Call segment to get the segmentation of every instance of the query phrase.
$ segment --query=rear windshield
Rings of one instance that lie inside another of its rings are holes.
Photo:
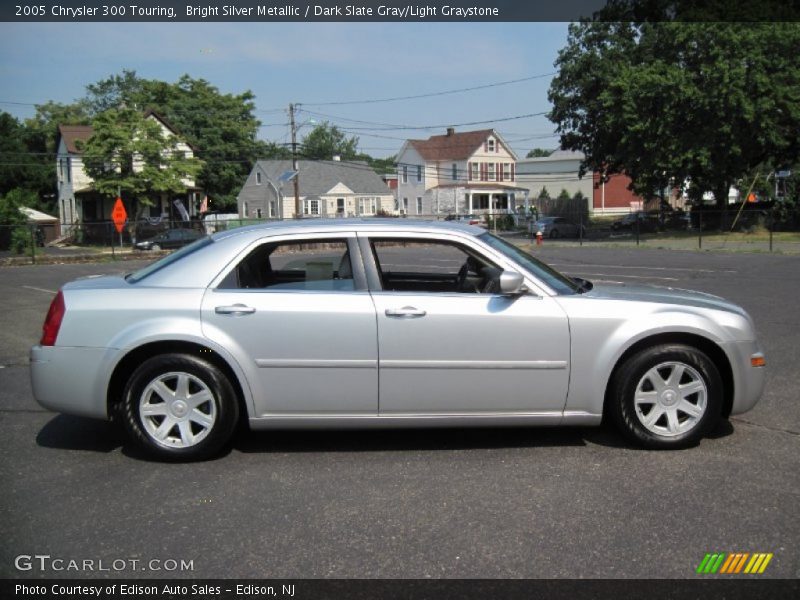
[[[125,279],[130,283],[136,283],[144,279],[155,272],[214,242],[210,237],[202,237],[196,241],[152,263],[133,273],[126,275]]]

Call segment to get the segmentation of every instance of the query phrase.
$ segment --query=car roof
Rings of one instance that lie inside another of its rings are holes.
[[[388,232],[399,231],[459,232],[475,236],[485,232],[482,228],[455,221],[443,221],[390,218],[376,218],[310,218],[291,220],[273,221],[232,229],[217,233],[211,237],[215,240],[223,240],[233,236],[251,234],[255,237],[266,234],[271,235],[280,235],[290,233],[307,233],[351,231],[377,231],[384,230]]]

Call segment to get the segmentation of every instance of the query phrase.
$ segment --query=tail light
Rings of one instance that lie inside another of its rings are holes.
[[[43,334],[40,343],[43,346],[53,346],[55,344],[66,309],[63,294],[60,290],[51,303],[43,327]]]

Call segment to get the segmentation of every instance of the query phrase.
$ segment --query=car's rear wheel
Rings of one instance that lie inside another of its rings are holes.
[[[712,360],[704,353],[696,348],[680,344],[665,344],[644,349],[627,359],[616,372],[611,389],[609,411],[618,428],[630,440],[647,448],[660,449],[682,448],[696,444],[719,420],[721,411],[723,388],[719,372]]]
[[[230,440],[238,419],[238,402],[234,391],[226,376],[213,364],[194,356],[182,354],[166,354],[150,358],[135,370],[129,379],[123,395],[122,423],[133,442],[151,456],[165,460],[184,461],[201,460],[213,456]]]
[[[557,239],[559,236],[559,231],[556,229],[552,229],[549,236],[552,239]]]

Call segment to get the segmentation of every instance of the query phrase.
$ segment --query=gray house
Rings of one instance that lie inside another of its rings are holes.
[[[391,213],[394,203],[392,191],[376,172],[364,162],[334,160],[330,161],[298,161],[299,197],[304,215],[316,217],[375,215],[382,212]],[[295,211],[295,199],[294,182],[284,177],[292,172],[292,160],[259,160],[254,166],[237,197],[238,211],[241,218],[293,218]]]

